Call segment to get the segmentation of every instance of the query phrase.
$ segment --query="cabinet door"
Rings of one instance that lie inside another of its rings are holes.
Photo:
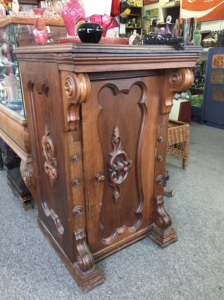
[[[155,154],[155,141],[157,118],[159,79],[157,75],[152,77],[113,80],[96,82],[91,82],[91,96],[89,102],[82,105],[84,165],[88,243],[91,251],[95,253],[106,247],[116,244],[143,229],[152,223],[152,208],[153,186]]]

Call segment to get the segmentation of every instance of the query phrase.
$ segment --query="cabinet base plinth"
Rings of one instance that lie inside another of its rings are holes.
[[[60,258],[74,279],[83,293],[86,293],[98,286],[104,283],[105,280],[102,277],[100,273],[95,266],[95,265],[90,269],[86,271],[82,271],[79,266],[75,263],[72,263],[48,230],[39,217],[38,217],[37,221],[40,228],[43,233]]]
[[[164,248],[168,246],[168,245],[177,241],[177,239],[175,231],[172,227],[170,227],[166,229],[160,229],[157,225],[153,224],[153,226],[150,232],[148,237],[157,244],[161,247]]]

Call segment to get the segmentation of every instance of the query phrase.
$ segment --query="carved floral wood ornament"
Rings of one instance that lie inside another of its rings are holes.
[[[115,127],[113,134],[112,142],[113,148],[109,155],[109,174],[111,182],[110,184],[113,188],[113,195],[114,203],[117,204],[117,202],[121,194],[121,190],[120,186],[124,181],[127,178],[129,170],[131,169],[132,164],[132,160],[129,160],[129,159],[125,151],[122,150],[120,133],[118,127]]]
[[[49,135],[51,135],[46,126],[45,133],[44,137],[43,135],[42,141],[43,155],[45,156],[46,160],[45,164],[44,165],[45,171],[48,175],[52,186],[53,186],[54,182],[58,177],[57,170],[57,162],[55,157],[54,156],[54,147],[53,142]]]

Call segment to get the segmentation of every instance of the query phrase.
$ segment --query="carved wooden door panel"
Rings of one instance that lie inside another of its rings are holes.
[[[144,229],[152,223],[152,205],[155,151],[155,143],[159,82],[159,76],[152,76],[143,78],[113,80],[96,82],[91,82],[91,96],[88,103],[82,105],[84,165],[88,242],[91,251],[97,256],[106,247],[117,244],[122,240]]]

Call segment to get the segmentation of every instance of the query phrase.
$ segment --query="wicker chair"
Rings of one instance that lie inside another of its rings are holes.
[[[168,129],[168,133],[167,148],[166,152],[169,154],[177,156],[183,159],[183,169],[186,169],[188,164],[188,156],[189,136],[189,124],[187,123],[182,122],[173,120],[169,120]]]

